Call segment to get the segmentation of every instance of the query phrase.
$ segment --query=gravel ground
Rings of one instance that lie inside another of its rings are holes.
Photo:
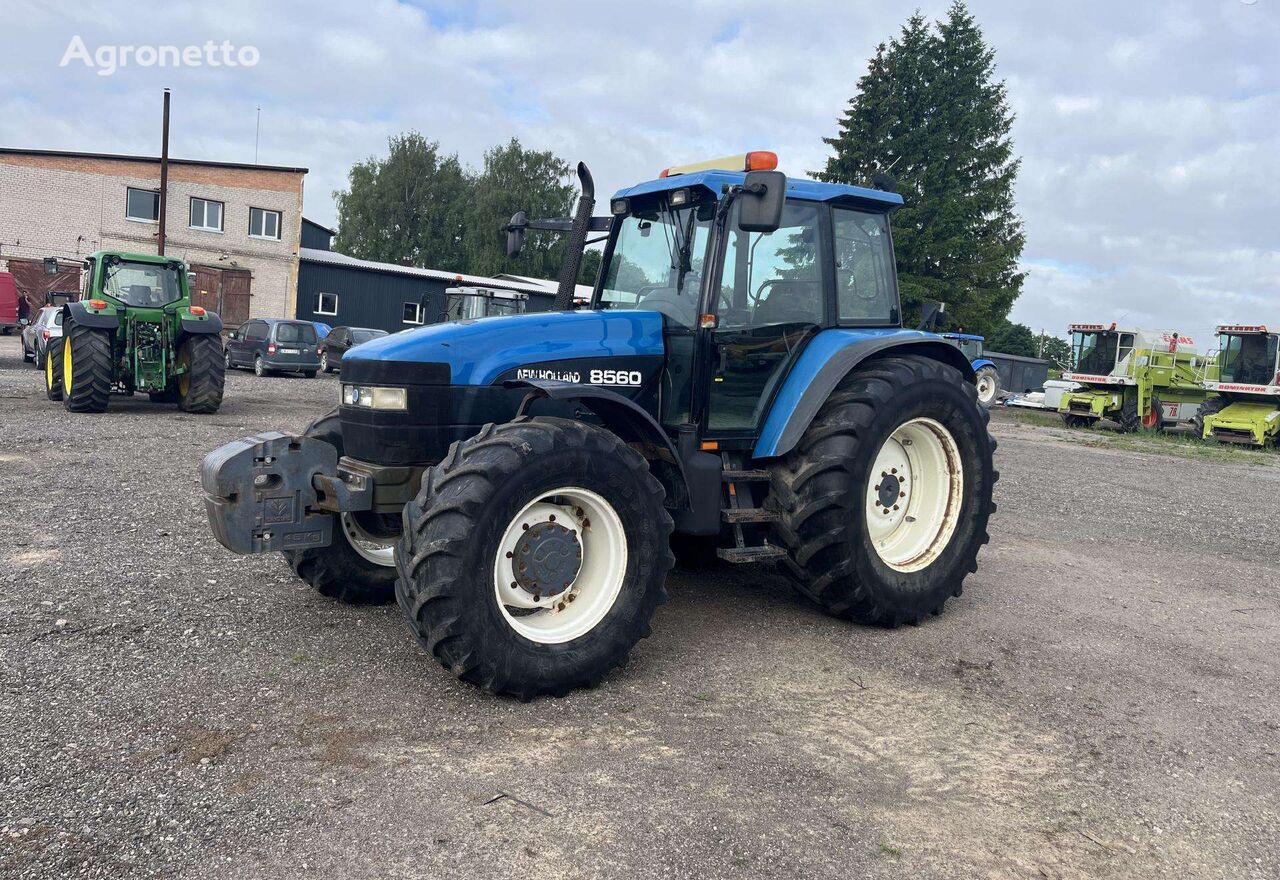
[[[1049,877],[1274,878],[1280,875],[1280,665],[1275,528],[1280,468],[1084,446],[1063,431],[998,418],[1001,504],[977,573],[939,619],[893,632],[850,625],[821,615],[766,569],[676,571],[652,635],[600,689],[521,705],[456,682],[413,642],[397,608],[349,608],[313,594],[276,556],[235,558],[211,539],[200,498],[196,465],[216,445],[265,428],[298,429],[337,398],[334,379],[230,377],[223,411],[204,418],[117,397],[107,415],[71,415],[45,399],[37,373],[21,363],[17,338],[0,338],[0,484],[6,529],[0,569],[0,875],[5,877],[326,878],[473,876]]]

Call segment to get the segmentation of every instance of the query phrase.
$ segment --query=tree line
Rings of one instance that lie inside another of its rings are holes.
[[[1010,136],[1013,120],[1004,82],[995,77],[995,55],[965,4],[956,0],[941,21],[931,22],[916,12],[895,37],[879,45],[832,135],[823,139],[833,153],[816,177],[831,182],[897,186],[905,205],[890,215],[905,325],[914,326],[924,300],[945,300],[955,326],[988,337],[987,348],[1025,356],[1058,355],[1063,342],[1007,320],[1026,275],[1018,266],[1026,236],[1013,199],[1019,165]],[[528,150],[515,139],[486,151],[481,168],[473,170],[416,131],[389,138],[387,156],[358,163],[350,170],[348,188],[334,193],[338,211],[337,249],[355,257],[484,275],[502,272],[556,279],[565,251],[562,236],[532,234],[520,257],[507,258],[501,228],[518,209],[534,217],[570,216],[577,195],[569,163],[548,151]],[[589,251],[578,280],[592,284],[600,261],[599,251]]]

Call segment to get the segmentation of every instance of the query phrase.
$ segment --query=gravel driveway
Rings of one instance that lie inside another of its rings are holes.
[[[209,449],[264,428],[298,429],[337,400],[335,379],[230,377],[224,409],[199,418],[137,399],[114,398],[107,415],[72,415],[45,399],[38,373],[22,363],[16,336],[0,340],[0,804],[0,877],[328,878],[541,877],[1275,878],[1280,875],[1280,576],[1276,540],[1280,468],[1087,445],[1065,432],[999,417],[999,508],[978,572],[940,618],[891,632],[826,618],[764,568],[677,570],[651,636],[599,690],[521,704],[459,683],[414,644],[397,608],[350,608],[313,594],[277,556],[235,558],[212,540],[203,513],[196,466]]]

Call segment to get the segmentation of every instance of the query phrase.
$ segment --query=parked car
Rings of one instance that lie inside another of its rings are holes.
[[[320,366],[317,350],[317,333],[313,322],[279,319],[252,319],[230,333],[225,346],[225,363],[227,368],[252,368],[259,377],[275,372],[300,372],[308,378],[314,377]]]
[[[63,314],[60,306],[44,306],[40,311],[35,321],[25,326],[22,331],[21,338],[24,362],[33,362],[36,368],[44,369],[50,340],[62,337],[62,324]]]
[[[19,295],[14,277],[10,272],[0,272],[0,332],[7,336],[16,327],[20,326],[19,301]]]
[[[378,329],[340,326],[332,329],[319,345],[319,353],[321,370],[327,373],[340,369],[341,362],[344,354],[351,348],[374,339],[388,335],[386,331]]]
[[[326,338],[333,329],[332,325],[322,322],[314,321],[312,322],[316,328],[318,337],[322,340]]]

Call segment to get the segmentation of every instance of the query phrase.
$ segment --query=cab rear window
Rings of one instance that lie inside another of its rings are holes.
[[[313,344],[317,340],[314,326],[310,324],[299,324],[278,324],[276,331],[276,341],[283,343],[294,343]]]

